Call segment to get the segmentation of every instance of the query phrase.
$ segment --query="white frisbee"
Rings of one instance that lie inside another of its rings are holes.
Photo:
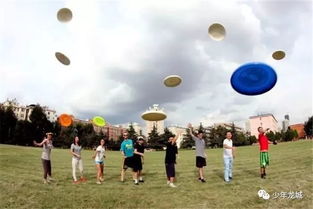
[[[181,81],[182,83],[182,78],[180,76],[176,75],[169,75],[171,76],[167,76],[163,81],[165,86],[170,87],[175,87],[179,85],[180,85]]]
[[[274,57],[272,58],[276,60],[280,60],[283,59],[285,56],[285,52],[280,50],[278,51],[273,52],[272,57]]]
[[[56,52],[55,55],[59,62],[60,62],[65,65],[70,65],[70,59],[62,53],[58,52]]]
[[[208,30],[209,35],[212,39],[216,41],[220,41],[224,39],[226,34],[226,32],[224,26],[218,23],[215,23],[211,25],[210,26]]]
[[[61,22],[67,22],[71,21],[73,14],[72,16],[72,11],[70,9],[66,8],[63,8],[59,10],[57,14],[57,19]]]

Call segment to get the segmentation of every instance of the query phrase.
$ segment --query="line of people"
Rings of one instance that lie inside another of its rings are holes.
[[[132,139],[129,138],[128,132],[124,132],[123,135],[124,140],[121,144],[120,150],[123,157],[121,173],[121,182],[124,182],[125,178],[125,173],[128,168],[132,168],[132,174],[135,186],[144,182],[142,172],[144,161],[144,153],[145,147],[143,138],[139,137],[136,143],[134,144]],[[205,141],[203,137],[204,132],[200,131],[194,132],[191,124],[188,124],[192,140],[195,140],[196,154],[196,166],[198,169],[198,180],[203,183],[207,182],[204,177],[204,168],[206,165]],[[169,137],[166,147],[165,160],[165,167],[167,180],[167,184],[171,187],[177,187],[174,183],[175,179],[175,167],[178,151],[176,143],[178,136]],[[70,148],[70,152],[72,156],[72,171],[73,183],[75,184],[87,181],[83,174],[83,164],[81,156],[82,147],[80,144],[79,137],[76,136]],[[226,137],[223,142],[224,177],[224,181],[228,183],[233,179],[232,169],[235,156],[235,148],[232,141],[232,134],[230,131],[226,133]],[[41,158],[44,172],[44,183],[48,183],[53,180],[51,173],[51,150],[53,147],[52,141],[53,133],[48,132],[42,142],[38,143],[34,141],[34,145],[43,147]],[[269,165],[268,144],[272,143],[268,139],[262,127],[257,128],[259,132],[260,158],[260,169],[261,179],[266,177],[265,167]],[[105,146],[105,140],[101,138],[100,143],[92,157],[94,159],[97,170],[96,184],[100,184],[104,181],[103,168],[104,170]],[[78,181],[76,174],[78,169],[80,174],[80,178]]]

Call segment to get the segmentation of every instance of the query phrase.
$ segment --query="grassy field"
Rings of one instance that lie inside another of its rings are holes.
[[[177,188],[169,188],[166,184],[164,165],[164,152],[152,152],[146,153],[144,169],[146,182],[137,186],[132,184],[130,172],[127,173],[127,181],[123,183],[119,182],[119,177],[121,165],[121,156],[119,152],[106,152],[105,183],[101,185],[95,185],[95,167],[91,157],[92,151],[83,150],[84,171],[88,180],[85,184],[73,185],[71,177],[71,157],[68,150],[56,149],[52,150],[52,173],[55,181],[48,185],[42,183],[41,148],[35,148],[4,145],[0,145],[0,208],[129,208],[269,208],[312,208],[312,190],[313,186],[312,165],[312,141],[299,141],[297,142],[283,143],[270,147],[270,155],[271,159],[270,166],[267,171],[268,176],[266,180],[259,178],[259,154],[257,146],[241,147],[237,149],[237,154],[234,164],[234,181],[228,185],[223,182],[223,174],[222,149],[210,149],[206,151],[208,155],[206,173],[207,183],[201,183],[196,180],[197,176],[196,172],[194,151],[179,151],[179,157],[177,167]],[[291,191],[301,191],[304,195],[302,199],[273,198],[273,193],[288,192]],[[272,197],[268,201],[258,197],[258,189],[265,189]]]

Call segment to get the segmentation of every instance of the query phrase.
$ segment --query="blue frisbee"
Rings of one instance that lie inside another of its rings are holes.
[[[241,66],[237,69],[235,71],[232,75],[231,78],[231,84],[234,90],[241,94],[248,95],[259,95],[264,93],[272,89],[275,85],[277,81],[277,75],[273,68],[268,65],[263,63],[259,63],[255,62],[256,63],[248,63]]]

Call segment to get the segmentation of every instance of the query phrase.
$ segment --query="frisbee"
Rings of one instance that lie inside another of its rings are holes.
[[[73,14],[72,16],[72,11],[70,9],[66,8],[64,8],[60,9],[57,13],[57,19],[61,22],[67,22],[71,21]]]
[[[226,34],[226,32],[224,26],[218,23],[215,23],[211,25],[210,26],[208,30],[209,35],[212,39],[216,41],[220,41],[224,39]]]
[[[167,116],[166,115],[165,113],[154,111],[148,111],[142,114],[142,119],[146,120],[147,121],[158,121],[165,120]]]
[[[59,62],[60,62],[65,65],[70,65],[70,61],[68,57],[67,57],[63,54],[59,52],[56,52],[55,55]]]
[[[169,75],[171,76],[167,76],[163,81],[165,86],[170,87],[175,87],[179,85],[182,81],[182,78],[180,76],[176,75]]]
[[[232,74],[230,82],[234,90],[241,94],[246,95],[259,95],[264,93],[272,89],[275,85],[277,81],[277,75],[273,68],[266,64],[262,63],[256,63],[248,63],[241,66]]]
[[[71,125],[73,121],[72,117],[70,115],[66,114],[61,114],[58,119],[61,126],[67,127]]]
[[[280,60],[284,58],[285,56],[285,52],[283,51],[275,51],[272,55],[273,59],[278,60]]]
[[[95,125],[101,127],[105,126],[106,122],[105,119],[99,116],[95,116],[92,120]]]

